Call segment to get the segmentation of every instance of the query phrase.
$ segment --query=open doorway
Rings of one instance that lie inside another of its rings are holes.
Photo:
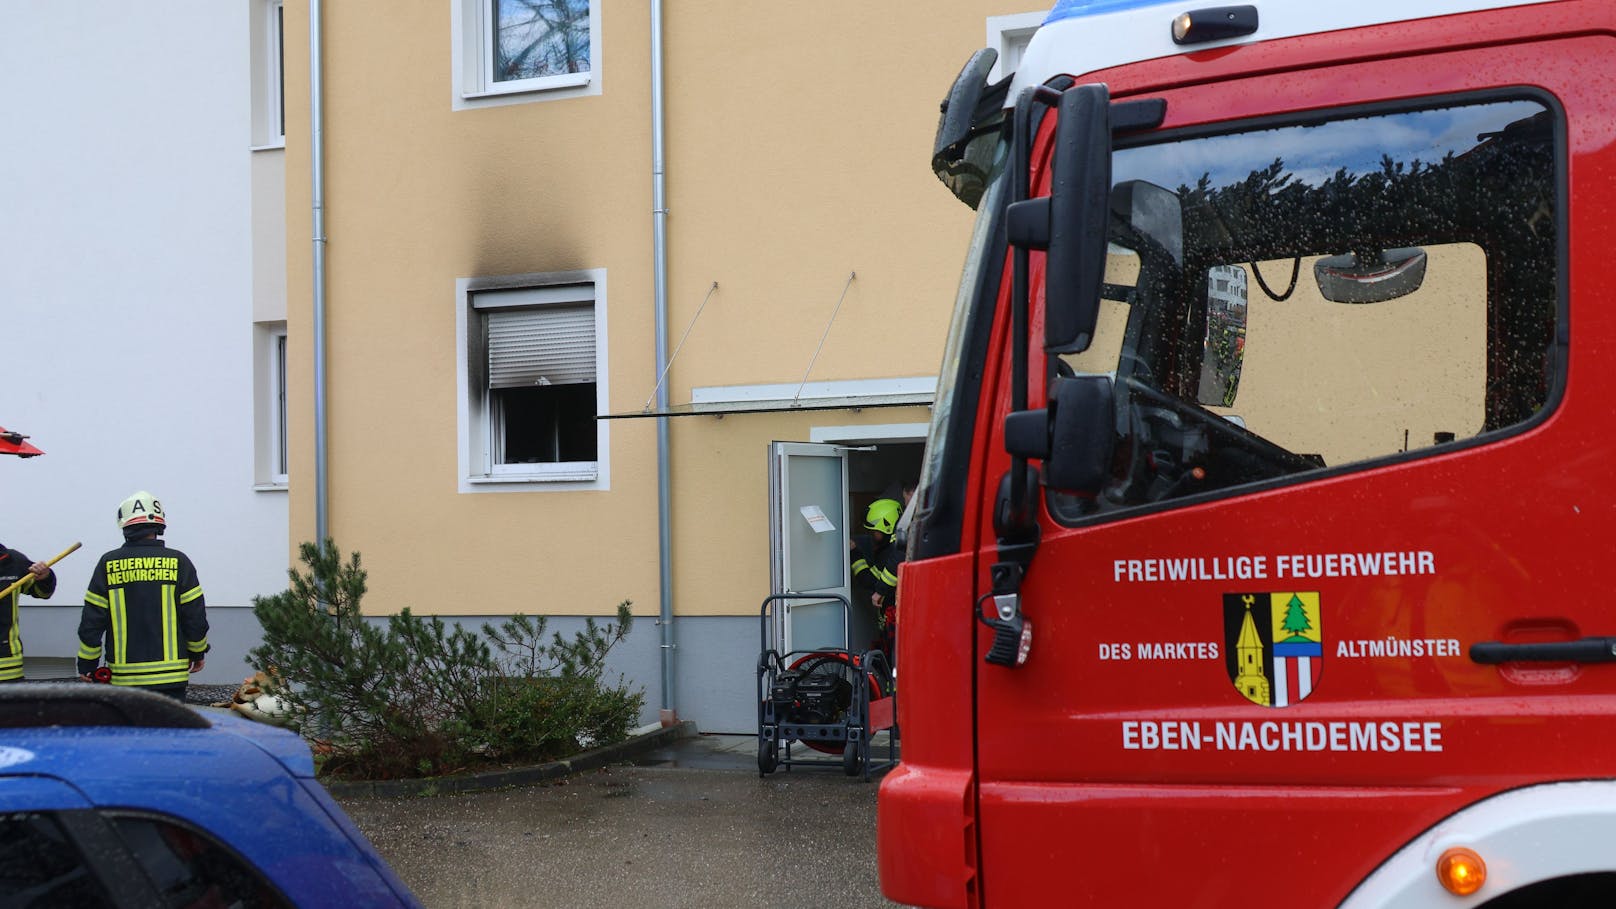
[[[866,650],[880,643],[876,609],[867,596],[854,592],[847,550],[855,537],[865,534],[864,522],[871,503],[883,497],[901,498],[901,489],[917,481],[923,458],[925,424],[879,426],[819,427],[809,443],[771,442],[771,484],[772,592],[804,595],[823,594],[827,600],[797,599],[785,605],[777,615],[776,640],[794,652],[823,646]],[[846,596],[852,606],[846,619],[832,595]]]
[[[921,469],[924,445],[923,440],[882,442],[856,446],[848,452],[848,513],[853,535],[857,537],[865,533],[865,518],[872,502],[882,497],[893,497],[903,504],[901,493],[905,485],[912,490]],[[865,649],[877,646],[880,640],[876,610],[867,597],[860,597],[855,587],[849,645],[855,649]],[[907,525],[900,525],[900,537],[894,545],[903,545],[902,533]]]

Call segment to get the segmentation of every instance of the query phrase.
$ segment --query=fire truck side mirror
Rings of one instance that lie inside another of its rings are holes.
[[[1043,485],[1056,490],[1086,494],[1096,494],[1109,479],[1116,442],[1114,396],[1111,379],[1103,374],[1056,378],[1048,408],[1011,413],[1007,416],[1004,429],[1005,446],[1010,453],[1018,457],[1043,460]]]
[[[1072,86],[1062,94],[1052,164],[1048,247],[1046,269],[1045,350],[1052,354],[1080,353],[1089,346],[1095,329],[1104,274],[1111,181],[1111,136],[1109,91],[1103,83]]]
[[[999,56],[996,50],[984,48],[975,53],[962,69],[941,104],[931,164],[933,171],[955,196],[975,210],[992,174],[995,140],[1004,119],[1004,104],[1010,80],[1008,76],[995,83],[988,83],[987,78]]]
[[[978,104],[986,94],[992,94],[986,79],[999,55],[993,48],[984,48],[975,52],[962,69],[951,86],[948,95],[940,104],[940,119],[934,139],[933,159],[956,157],[961,153],[963,143],[970,137],[976,118]],[[1002,105],[1004,92],[1000,91],[997,98]]]
[[[1052,389],[1051,402],[1049,452],[1043,468],[1044,484],[1051,489],[1082,494],[1096,494],[1109,480],[1116,446],[1114,393],[1111,378],[1102,374],[1057,378]]]

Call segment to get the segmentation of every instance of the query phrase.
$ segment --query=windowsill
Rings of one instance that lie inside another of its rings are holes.
[[[461,97],[466,100],[477,100],[556,90],[573,89],[589,85],[591,81],[591,73],[581,73],[562,76],[548,77],[540,83],[536,79],[534,84],[515,85],[507,87],[463,92]]]
[[[275,150],[285,150],[285,143],[284,138],[279,141],[267,144],[251,146],[249,150],[252,152]]]
[[[466,482],[475,485],[524,484],[566,483],[573,482],[592,482],[598,479],[599,474],[597,470],[534,474],[530,473],[487,476],[475,476],[466,478]]]
[[[252,487],[255,492],[279,492],[283,493],[289,491],[289,485],[286,481],[256,484]]]

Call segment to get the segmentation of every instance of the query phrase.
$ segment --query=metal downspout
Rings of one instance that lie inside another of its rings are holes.
[[[313,254],[313,345],[316,544],[323,549],[328,535],[328,480],[326,390],[325,250],[323,141],[322,0],[310,0],[309,13],[310,47],[310,135]]]
[[[664,93],[663,62],[663,0],[651,0],[651,86],[653,182],[654,309],[656,376],[663,376],[667,363],[667,212],[665,194]],[[673,614],[669,418],[661,415],[657,419],[658,524],[660,605],[659,619],[662,685],[661,720],[666,726],[677,720],[674,698],[674,655]],[[659,381],[656,397],[657,412],[665,414],[668,406],[667,384]]]

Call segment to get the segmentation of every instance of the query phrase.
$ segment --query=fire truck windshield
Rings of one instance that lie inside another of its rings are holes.
[[[1438,105],[1191,135],[1120,148],[1115,152],[1106,287],[1094,342],[1084,353],[1062,358],[1055,370],[1113,377],[1119,443],[1110,481],[1097,497],[1059,497],[1058,514],[1074,518],[1460,442],[1522,423],[1548,401],[1548,358],[1557,314],[1556,117],[1544,103],[1524,98]]]

